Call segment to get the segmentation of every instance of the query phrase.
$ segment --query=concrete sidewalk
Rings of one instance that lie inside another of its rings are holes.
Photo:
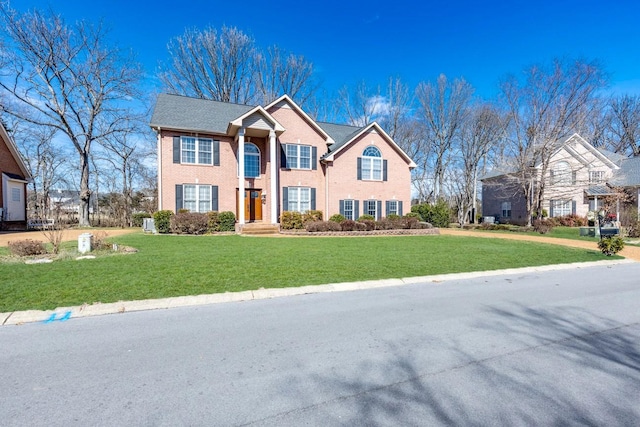
[[[96,304],[67,307],[60,307],[53,310],[34,310],[0,313],[0,325],[19,325],[27,323],[40,322],[48,323],[56,321],[64,321],[76,318],[139,311],[162,309],[254,300],[327,292],[341,292],[421,283],[430,284],[435,284],[448,281],[497,276],[509,274],[518,274],[571,269],[605,265],[613,265],[634,262],[634,260],[619,260],[564,264],[477,272],[460,273],[404,278],[305,286],[290,288],[274,288],[216,294],[178,297],[132,301],[121,301],[113,303]]]

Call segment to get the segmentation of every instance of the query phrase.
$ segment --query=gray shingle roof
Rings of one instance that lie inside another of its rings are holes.
[[[617,164],[618,164],[623,160],[627,159],[627,157],[618,153],[613,152],[602,148],[595,148],[611,161]]]
[[[150,125],[156,127],[185,130],[209,132],[219,134],[225,134],[230,122],[256,107],[251,105],[243,105],[200,99],[177,95],[165,94],[159,94],[156,103]],[[334,151],[346,143],[363,128],[330,123],[317,123],[335,142],[330,148],[330,152]]]
[[[621,169],[614,171],[612,178],[608,181],[610,185],[625,187],[640,186],[640,158],[636,157],[634,158],[624,158],[619,164]]]
[[[336,124],[323,122],[318,122],[318,125],[336,142],[329,147],[329,153],[334,152],[352,139],[356,134],[362,130],[362,128],[353,126]]]
[[[227,103],[168,94],[159,94],[156,103],[150,125],[155,127],[208,132],[219,134],[225,134],[230,122],[254,108],[254,106]]]

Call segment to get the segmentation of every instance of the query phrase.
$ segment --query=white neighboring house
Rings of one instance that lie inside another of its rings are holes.
[[[9,135],[1,122],[0,124],[0,225],[6,229],[25,229],[27,225],[27,215],[26,188],[27,184],[32,177],[21,157],[13,140]]]
[[[542,207],[550,217],[558,217],[570,214],[586,216],[589,211],[596,211],[602,208],[602,198],[616,193],[612,187],[623,187],[628,189],[634,197],[633,203],[638,204],[640,188],[640,159],[630,158],[605,150],[596,148],[575,132],[559,144],[557,149],[551,157],[548,170],[544,177],[538,176],[536,186],[543,180],[545,187]],[[484,216],[497,216],[502,223],[527,224],[526,201],[518,185],[517,170],[493,172],[482,179],[482,203]]]

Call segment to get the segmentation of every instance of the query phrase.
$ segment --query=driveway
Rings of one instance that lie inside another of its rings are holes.
[[[578,248],[593,250],[598,250],[596,242],[567,239],[548,237],[543,235],[537,236],[528,235],[513,233],[494,233],[466,230],[440,228],[440,235],[467,236],[483,238],[494,238],[535,242],[546,243]],[[619,254],[629,259],[640,261],[640,247],[627,245]]]

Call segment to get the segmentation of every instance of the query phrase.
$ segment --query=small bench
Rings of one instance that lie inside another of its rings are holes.
[[[55,223],[54,219],[28,219],[27,224],[28,229],[47,229],[52,228],[55,224]]]

